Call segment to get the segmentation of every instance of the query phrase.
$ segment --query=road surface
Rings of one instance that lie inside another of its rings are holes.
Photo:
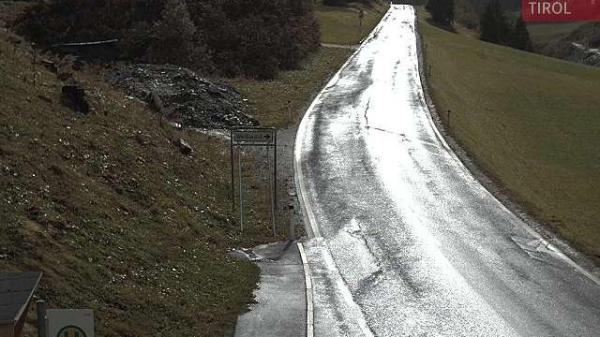
[[[312,274],[315,311],[315,336],[600,336],[600,287],[548,246],[539,236],[488,192],[461,163],[436,130],[425,103],[418,68],[414,9],[408,6],[392,6],[378,27],[315,100],[301,124],[296,143],[297,177],[306,216],[310,221],[313,239],[308,242],[307,252]]]

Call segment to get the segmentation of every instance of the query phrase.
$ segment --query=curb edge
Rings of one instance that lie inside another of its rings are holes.
[[[297,244],[300,254],[304,271],[305,282],[306,304],[306,337],[314,337],[314,306],[313,301],[312,282],[310,273],[310,269],[304,248],[303,244],[301,242],[297,242]]]

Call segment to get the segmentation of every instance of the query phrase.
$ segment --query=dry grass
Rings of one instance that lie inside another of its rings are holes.
[[[37,86],[32,86],[31,56],[26,49],[19,48],[15,56],[3,35],[0,44],[0,269],[6,271],[42,270],[45,274],[39,296],[47,300],[51,307],[89,307],[94,309],[98,318],[97,333],[101,336],[221,336],[232,329],[237,315],[251,299],[259,275],[255,265],[230,260],[226,255],[228,247],[248,247],[272,239],[267,220],[258,213],[248,215],[248,231],[241,237],[229,203],[228,142],[191,131],[179,132],[160,126],[154,113],[145,106],[110,88],[91,70],[76,75],[86,88],[92,109],[88,116],[79,116],[59,103],[60,83],[52,73],[37,66]],[[194,147],[195,153],[190,157],[182,155],[171,141],[181,136]]]

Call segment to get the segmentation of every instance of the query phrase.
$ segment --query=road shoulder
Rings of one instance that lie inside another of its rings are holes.
[[[281,242],[278,243],[260,246],[254,249],[254,253],[260,257],[257,263],[261,271],[259,287],[255,292],[256,303],[250,307],[250,311],[238,317],[236,326],[235,337],[283,337],[288,336],[293,337],[304,336],[306,329],[306,298],[305,273],[301,256],[298,245],[292,242]]]
[[[547,243],[548,248],[562,255],[562,259],[596,284],[600,284],[600,266],[593,260],[573,247],[556,232],[543,225],[531,215],[509,195],[505,193],[499,184],[486,172],[478,164],[456,140],[448,129],[440,116],[431,96],[431,89],[428,82],[425,60],[426,48],[423,48],[424,42],[421,32],[421,23],[419,16],[423,14],[418,11],[415,20],[419,65],[419,71],[425,99],[435,130],[462,163],[489,193],[497,199],[508,209],[522,220],[534,234]]]

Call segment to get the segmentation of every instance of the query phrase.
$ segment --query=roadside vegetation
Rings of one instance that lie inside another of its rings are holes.
[[[429,76],[428,80],[436,107],[447,125],[446,111],[451,110],[450,132],[491,176],[517,201],[526,206],[533,215],[588,254],[600,258],[600,167],[600,136],[600,115],[597,108],[600,104],[600,69],[559,60],[483,42],[437,28],[429,24],[422,14],[420,21]]]
[[[336,6],[328,5],[326,1],[322,0],[317,0],[316,13],[321,31],[321,42],[324,43],[346,45],[357,45],[366,37],[379,22],[388,9],[388,1],[378,0],[358,2],[346,2],[341,6]],[[361,11],[363,12],[362,27],[359,16]]]
[[[308,107],[312,100],[329,79],[342,65],[350,55],[352,51],[347,49],[322,47],[319,51],[311,55],[303,63],[300,69],[282,72],[276,80],[261,81],[245,78],[222,79],[241,92],[243,96],[247,98],[249,103],[253,110],[252,114],[262,125],[283,128],[289,127],[298,123],[304,112]]]
[[[253,116],[264,125],[284,128],[297,123],[312,100],[329,79],[342,65],[351,54],[352,50],[340,48],[321,47],[319,51],[309,56],[297,70],[283,72],[276,79],[265,81],[259,81],[242,77],[224,80],[238,89],[249,101],[254,110]],[[326,43],[345,45],[354,45],[359,43],[379,22],[388,9],[386,1],[342,2],[333,6],[325,5],[323,0],[318,0],[315,11],[321,31],[321,42]],[[361,8],[364,12],[363,31],[359,30],[359,21],[358,14]]]
[[[258,279],[258,270],[252,263],[232,260],[226,256],[229,248],[250,247],[272,239],[268,223],[260,214],[249,214],[246,232],[241,236],[229,203],[228,142],[192,131],[180,131],[161,125],[154,111],[108,86],[92,67],[74,74],[86,89],[91,108],[87,115],[77,113],[59,103],[61,83],[55,74],[37,65],[35,86],[33,80],[31,51],[23,46],[17,47],[15,55],[6,33],[0,35],[0,271],[40,270],[45,273],[38,296],[48,301],[50,308],[92,307],[96,312],[98,336],[221,336],[231,330],[238,314],[252,299],[252,293]],[[190,156],[182,153],[176,143],[181,137],[195,150]]]

